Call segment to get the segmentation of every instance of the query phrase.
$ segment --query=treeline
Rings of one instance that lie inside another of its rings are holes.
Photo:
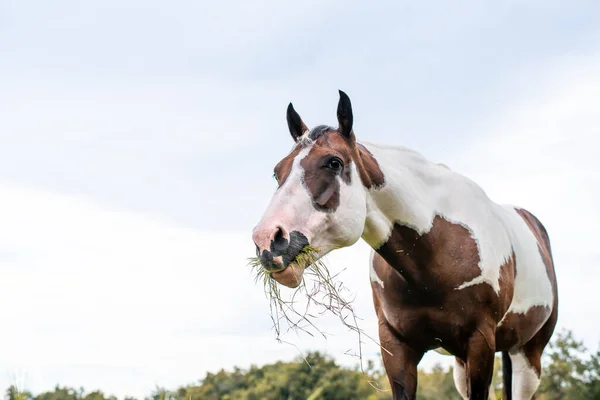
[[[332,358],[318,352],[314,352],[290,362],[279,362],[260,367],[253,366],[246,370],[235,368],[230,371],[222,370],[216,373],[209,373],[196,384],[185,385],[173,390],[158,388],[143,400],[340,400],[370,400],[391,399],[391,392],[383,368],[369,361],[365,374],[358,369],[341,367]],[[580,340],[576,340],[570,331],[558,332],[546,352],[543,377],[537,396],[540,400],[584,400],[600,399],[600,350],[590,355]],[[418,398],[424,400],[442,399],[461,400],[453,384],[452,369],[436,366],[430,371],[419,371]],[[20,392],[13,387],[7,389],[5,399],[10,400],[118,400],[117,398],[98,391],[87,393],[82,389],[55,386],[54,390],[36,395],[26,392]],[[491,398],[502,399],[502,382],[500,360],[497,356]],[[126,398],[122,400],[138,400],[131,398]]]

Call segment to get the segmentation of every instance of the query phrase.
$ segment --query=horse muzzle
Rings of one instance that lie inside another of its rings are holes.
[[[297,231],[288,232],[283,228],[278,226],[270,229],[255,229],[253,233],[253,240],[256,246],[257,255],[263,268],[270,272],[280,272],[287,268],[295,259],[302,249],[310,243],[305,235]]]

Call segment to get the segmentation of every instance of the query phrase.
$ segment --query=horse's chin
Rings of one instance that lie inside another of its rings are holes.
[[[274,280],[283,285],[290,288],[295,288],[299,286],[302,281],[302,277],[304,269],[294,263],[292,263],[287,267],[283,270],[276,272],[271,273],[271,276]]]

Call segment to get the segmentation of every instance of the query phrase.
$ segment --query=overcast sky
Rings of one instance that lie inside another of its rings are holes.
[[[477,181],[494,200],[526,207],[541,219],[550,233],[557,269],[560,298],[559,328],[568,327],[592,349],[598,347],[600,314],[598,237],[600,193],[600,4],[594,1],[402,2],[307,1],[303,2],[259,1],[35,1],[1,0],[0,5],[0,349],[0,391],[17,379],[36,394],[58,383],[121,395],[147,395],[157,384],[171,388],[200,379],[207,371],[292,359],[299,351],[275,341],[264,296],[246,268],[246,258],[255,254],[250,234],[275,188],[271,170],[292,144],[285,121],[285,109],[291,100],[308,125],[334,124],[339,88],[352,98],[358,140],[411,147],[434,161],[441,162]],[[366,331],[377,332],[368,279],[368,247],[362,242],[328,256],[328,264],[357,295],[355,305]],[[336,336],[327,340],[291,335],[285,337],[303,351],[320,348],[348,366],[357,361],[343,353],[356,347],[356,337],[335,324],[322,321]],[[428,354],[423,365],[450,359]],[[367,356],[377,356],[377,345],[366,343]]]

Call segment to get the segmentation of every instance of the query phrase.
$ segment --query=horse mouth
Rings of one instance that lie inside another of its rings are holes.
[[[314,250],[309,245],[305,245],[302,249],[299,250],[295,257],[287,266],[282,269],[274,271],[270,271],[270,275],[274,280],[283,285],[290,288],[296,288],[301,284],[303,275],[305,269],[310,267],[319,257],[314,254]]]
[[[304,267],[302,267],[295,262],[291,262],[288,266],[281,270],[274,272],[269,273],[273,279],[279,283],[287,287],[291,288],[295,288],[299,286],[302,281],[303,271],[304,273]]]

